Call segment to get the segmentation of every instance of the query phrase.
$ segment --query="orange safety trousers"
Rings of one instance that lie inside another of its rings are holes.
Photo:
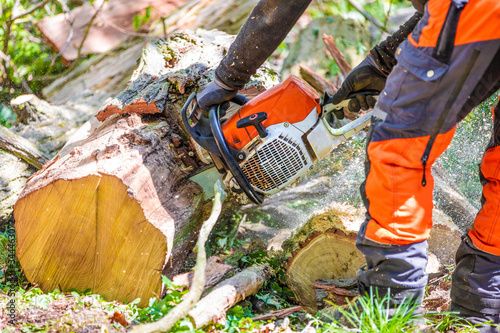
[[[396,52],[398,63],[389,77],[374,112],[374,123],[367,147],[367,176],[361,190],[368,213],[363,237],[379,244],[406,245],[424,241],[428,238],[432,227],[433,191],[434,182],[430,171],[433,163],[441,155],[451,142],[457,122],[462,119],[476,106],[498,90],[500,77],[500,60],[498,53],[500,42],[500,0],[472,0],[461,10],[456,10],[451,0],[429,0],[425,15],[415,30]],[[500,136],[500,126],[495,124],[493,138],[484,156],[481,168],[483,184],[483,206],[474,223],[474,229],[470,231],[470,236],[477,248],[500,256],[500,146],[495,145],[495,138]]]

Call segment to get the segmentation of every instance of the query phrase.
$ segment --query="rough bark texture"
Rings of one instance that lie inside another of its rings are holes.
[[[159,42],[150,44],[144,48],[140,64],[138,68],[133,75],[127,89],[114,98],[101,108],[97,116],[100,121],[116,113],[168,113],[174,104],[177,116],[188,91],[203,89],[213,78],[212,70],[217,66],[223,57],[225,48],[233,41],[234,37],[221,32],[212,31],[206,32],[200,30],[197,37],[179,33],[171,36],[168,43]],[[246,86],[248,92],[242,91],[245,95],[255,92],[255,88],[260,89],[272,86],[278,82],[271,72],[264,68],[256,74],[256,78]]]
[[[248,268],[237,274],[231,278],[224,281],[217,286],[207,295],[198,302],[195,307],[190,311],[188,316],[196,328],[200,328],[212,323],[225,323],[226,311],[236,303],[257,292],[262,286],[272,275],[272,271],[270,267],[266,265],[259,265]]]
[[[177,52],[176,61],[168,75],[169,83],[161,96],[163,103],[163,114],[140,116],[134,113],[129,116],[113,115],[102,122],[89,121],[48,164],[31,178],[15,206],[16,229],[18,236],[18,257],[28,279],[45,290],[57,288],[85,290],[89,288],[109,299],[131,301],[140,296],[142,305],[147,304],[149,297],[162,294],[161,273],[171,277],[178,271],[195,242],[204,212],[204,195],[200,187],[187,179],[190,165],[196,167],[202,162],[196,160],[193,146],[183,133],[178,121],[180,108],[190,92],[199,89],[210,81],[214,68],[231,41],[230,37],[222,33],[200,31],[198,35],[176,34],[167,41],[153,42],[146,50],[157,48],[156,55],[170,56],[173,44]],[[150,57],[145,57],[133,78],[148,76],[157,78],[143,82],[142,89],[161,81],[165,61],[147,64]],[[254,91],[257,83],[263,88],[276,81],[264,69],[248,88]],[[138,81],[133,79],[127,91]]]
[[[25,185],[27,180],[36,169],[23,160],[10,153],[0,150],[0,226],[3,226],[9,216],[12,212],[14,204]]]

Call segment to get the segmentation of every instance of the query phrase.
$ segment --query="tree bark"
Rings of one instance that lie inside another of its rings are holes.
[[[187,255],[194,245],[203,218],[208,208],[204,203],[206,199],[199,185],[188,180],[188,171],[202,165],[196,157],[194,147],[182,130],[179,120],[180,108],[189,93],[203,88],[213,78],[213,71],[233,38],[222,33],[201,31],[199,35],[174,34],[168,41],[160,41],[149,44],[139,67],[125,92],[140,91],[136,81],[148,77],[148,81],[140,81],[142,89],[149,90],[168,82],[168,88],[155,95],[157,99],[161,98],[162,113],[142,116],[135,114],[124,116],[117,114],[107,118],[103,123],[91,122],[53,159],[31,178],[16,204],[14,212],[18,239],[17,253],[28,280],[46,290],[58,288],[84,290],[88,288],[110,300],[131,301],[139,297],[142,305],[146,305],[150,297],[162,295],[161,273],[171,277],[180,269]],[[175,62],[165,71],[165,61],[153,64],[147,60],[153,51],[164,59],[171,55],[175,49]],[[277,81],[261,70],[259,78],[248,87],[259,85],[264,88]]]
[[[231,278],[224,281],[214,288],[215,289],[199,301],[194,308],[190,311],[188,316],[196,328],[200,328],[212,323],[225,323],[226,315],[226,311],[234,305],[248,296],[255,294],[272,275],[272,271],[270,267],[266,265],[257,265],[246,269]]]

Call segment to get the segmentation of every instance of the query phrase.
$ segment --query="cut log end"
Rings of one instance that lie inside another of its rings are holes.
[[[286,271],[287,281],[289,286],[292,290],[300,303],[305,306],[306,311],[317,312],[316,295],[314,284],[317,279],[339,279],[350,278],[356,276],[357,269],[363,264],[364,259],[361,253],[356,249],[355,242],[355,237],[347,236],[342,232],[334,229],[327,233],[316,237],[309,242],[306,246],[295,253],[292,259],[288,263]]]
[[[161,289],[160,275],[165,262],[165,255],[168,250],[167,240],[164,234],[147,221],[142,208],[134,198],[128,195],[126,186],[115,176],[102,175],[73,180],[58,180],[18,201],[15,208],[16,230],[19,240],[17,248],[18,257],[28,279],[37,282],[43,290],[75,288],[81,290],[89,288],[109,299],[121,299],[129,302],[143,295],[153,295]],[[148,299],[141,299],[141,305],[147,304]],[[63,221],[73,220],[72,227]]]
[[[294,236],[284,247],[291,253],[285,268],[288,286],[294,293],[299,303],[309,312],[314,313],[318,310],[316,298],[315,281],[321,279],[343,279],[355,277],[358,269],[365,262],[362,254],[356,247],[356,233],[363,219],[360,212],[351,207],[336,204],[313,216]]]

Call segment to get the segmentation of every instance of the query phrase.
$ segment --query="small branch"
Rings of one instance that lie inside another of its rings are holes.
[[[315,288],[322,289],[334,294],[342,296],[345,296],[354,297],[359,295],[349,290],[337,287],[333,285],[325,285],[317,283],[315,283],[314,286]]]
[[[279,318],[284,317],[293,313],[301,311],[303,307],[301,306],[296,306],[294,307],[293,307],[276,311],[275,311],[262,315],[251,318],[254,322],[257,321],[264,321],[269,320],[275,318]]]
[[[46,60],[51,60],[51,67],[48,72],[50,72],[54,64],[56,59],[64,53],[69,46],[74,34],[73,19],[71,12],[66,3],[66,0],[57,0],[61,5],[66,16],[66,20],[67,20],[70,26],[70,30],[64,46],[56,55]]]
[[[360,13],[370,22],[373,24],[378,28],[383,31],[390,34],[390,33],[386,27],[379,21],[362,8],[364,7],[361,6],[353,0],[347,0],[347,2],[351,5]]]
[[[100,3],[102,4],[96,9],[96,11],[91,18],[84,32],[84,35],[82,40],[78,48],[77,59],[80,59],[81,55],[81,51],[89,33],[91,27],[95,19],[104,5],[105,1],[104,0]]]
[[[222,190],[220,182],[217,182],[215,189],[215,195],[211,215],[203,224],[200,231],[196,247],[197,251],[197,259],[194,271],[193,281],[189,292],[183,301],[174,308],[164,317],[157,322],[135,326],[130,332],[138,333],[153,332],[168,332],[174,326],[176,322],[186,317],[189,312],[200,298],[202,294],[205,284],[205,277],[206,255],[205,244],[212,229],[218,219],[222,209],[222,203],[226,193]]]
[[[304,65],[299,65],[299,72],[301,77],[315,89],[322,94],[326,92],[331,95],[337,92],[338,88],[331,82],[320,75],[316,73]]]
[[[53,0],[45,0],[35,5],[28,10],[22,13],[15,16],[11,17],[10,22],[11,23],[18,19],[28,15],[32,13],[38,9],[44,6],[48,3],[52,1]]]
[[[323,34],[322,38],[327,49],[339,67],[341,71],[343,76],[346,77],[348,73],[352,70],[352,68],[349,63],[345,60],[345,58],[341,52],[337,47],[333,37],[329,35]]]
[[[26,139],[13,132],[4,126],[0,125],[0,149],[10,152],[14,155],[22,159],[31,165],[38,169],[40,169],[48,160],[43,154],[36,146]]]
[[[12,68],[15,76],[21,79],[22,85],[25,90],[30,94],[34,94],[33,93],[24,77],[18,72],[17,67],[11,60],[9,56],[7,56],[4,52],[0,51],[0,57],[3,61],[5,64],[8,63]],[[7,68],[4,64],[5,70],[7,70]]]

